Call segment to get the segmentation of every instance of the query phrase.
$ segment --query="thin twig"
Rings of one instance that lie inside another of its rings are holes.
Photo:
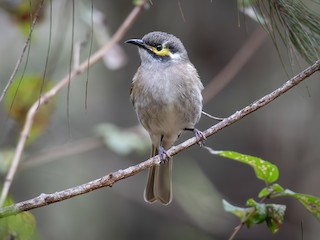
[[[148,168],[158,165],[161,161],[158,155],[134,166],[129,167],[123,170],[119,170],[97,179],[79,186],[73,187],[59,192],[48,194],[42,194],[35,198],[28,200],[0,209],[0,217],[4,217],[50,204],[68,199],[79,195],[84,194],[103,187],[111,186],[121,180],[134,175]],[[207,138],[226,127],[238,121],[244,117],[264,106],[268,104],[307,78],[320,69],[320,59],[317,62],[286,82],[280,87],[256,101],[231,115],[231,116],[227,118],[203,132],[204,136]],[[167,152],[169,156],[175,155],[189,147],[197,143],[198,139],[196,137],[192,137],[184,142],[169,149]]]
[[[183,22],[186,23],[186,18],[185,18],[181,4],[180,0],[179,2],[178,0],[178,6],[180,11],[181,17]]]
[[[60,146],[56,146],[48,149],[43,150],[26,158],[23,158],[23,160],[19,166],[19,170],[23,170],[27,168],[38,166],[42,164],[48,163],[57,159],[60,159],[64,157],[73,156],[84,152],[88,152],[101,147],[106,146],[102,138],[98,136],[92,136],[94,137],[89,137],[74,141],[66,143]]]
[[[93,1],[91,1],[91,23],[90,40],[89,52],[88,61],[88,68],[86,76],[85,96],[85,110],[87,110],[88,106],[88,98],[89,80],[89,74],[90,70],[89,65],[91,55],[93,46],[93,42],[94,26],[94,18],[93,16],[94,12]]]
[[[236,75],[243,67],[249,60],[258,48],[259,48],[266,38],[267,35],[263,29],[259,25],[256,30],[251,34],[249,38],[238,51],[224,68],[220,71],[218,75],[213,78],[210,82],[205,88],[203,92],[203,97],[205,103],[211,99],[225,87]]]
[[[20,56],[10,77],[5,87],[0,96],[0,102],[2,101],[5,95],[13,81],[14,77],[15,77],[21,63],[24,56],[26,50],[29,45],[35,25],[39,17],[41,8],[42,8],[44,1],[45,0],[42,0],[40,3],[39,7],[38,7],[31,25],[28,37],[24,45]],[[31,9],[30,10],[31,12]]]
[[[68,157],[69,156],[73,156],[82,153],[92,151],[99,148],[106,147],[106,144],[101,136],[93,136],[84,138],[65,143],[61,145],[51,147],[40,151],[23,158],[21,163],[19,166],[19,171],[26,170],[24,169],[36,167],[42,164],[45,164],[59,159]],[[142,138],[148,139],[149,135],[144,131],[141,125],[137,125],[123,129],[124,132],[133,133],[138,135]]]
[[[49,63],[49,59],[51,46],[52,36],[52,0],[49,0],[49,37],[47,51],[46,58],[43,75],[42,79],[42,83],[40,89],[39,96],[39,100],[41,95],[42,94],[46,79],[47,75],[47,71]]]
[[[244,220],[242,220],[240,224],[235,227],[233,232],[229,238],[227,239],[229,240],[233,240],[235,237],[240,231],[248,220],[253,216],[255,212],[253,208],[251,208],[252,210],[246,217]],[[265,202],[266,200],[266,199],[270,198],[270,197],[273,193],[273,191],[268,194],[268,195],[263,197],[259,202],[260,204]]]
[[[75,21],[75,0],[72,0],[71,5],[72,12],[71,17],[71,45],[69,63],[69,78],[67,86],[67,100],[66,98],[67,104],[66,108],[67,114],[66,112],[67,118],[67,124],[68,134],[71,139],[72,137],[70,123],[70,100],[71,82],[71,73],[73,69],[77,69],[77,67],[72,67],[73,60],[74,56],[74,39]]]
[[[229,240],[233,240],[234,238],[239,232],[243,226],[243,223],[240,224],[234,228],[234,230],[232,234],[228,239]]]
[[[34,117],[36,113],[38,108],[42,105],[46,103],[52,98],[72,80],[74,80],[76,76],[82,73],[99,60],[105,55],[107,51],[111,49],[116,43],[120,41],[123,36],[143,9],[147,1],[148,0],[144,0],[138,5],[134,7],[122,24],[115,33],[108,43],[106,43],[103,47],[93,54],[90,58],[89,65],[87,60],[80,64],[79,68],[74,69],[56,84],[56,85],[43,95],[31,106],[27,114],[25,123],[22,131],[17,145],[12,163],[6,177],[0,199],[0,206],[2,206],[6,198],[18,166],[25,146],[26,141],[33,123]]]

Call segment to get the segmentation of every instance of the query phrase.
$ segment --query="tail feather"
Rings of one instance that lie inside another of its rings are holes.
[[[157,200],[166,205],[170,203],[172,199],[172,187],[171,178],[172,166],[172,162],[173,161],[169,160],[161,166],[157,166],[150,168],[147,183],[144,194],[144,200],[151,203]],[[152,156],[156,156],[158,153],[157,149],[153,144],[152,146]]]

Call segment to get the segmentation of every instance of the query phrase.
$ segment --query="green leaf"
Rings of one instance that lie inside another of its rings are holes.
[[[231,204],[225,200],[223,200],[223,207],[226,212],[229,212],[238,217],[241,221],[241,222],[245,222],[247,218],[252,212],[255,209],[253,208],[243,208],[235,206]]]
[[[8,217],[1,219],[0,220],[0,238],[3,239],[33,239],[34,232],[35,228],[35,220],[33,216],[30,212],[24,212],[17,215]]]
[[[254,156],[246,155],[239,153],[231,151],[214,151],[215,154],[241,162],[250,165],[254,170],[257,178],[263,180],[266,184],[270,184],[278,179],[279,173],[277,166],[259,158]]]
[[[231,213],[240,218],[242,223],[249,227],[255,224],[259,224],[265,222],[272,233],[276,233],[280,228],[283,223],[285,210],[286,210],[286,206],[277,204],[270,204],[258,203],[252,199],[247,200],[247,205],[252,207],[246,208],[242,208],[234,206],[227,202],[228,201],[223,200],[223,206],[226,211]]]
[[[267,219],[267,213],[266,204],[260,203],[258,203],[252,199],[248,199],[250,200],[247,200],[247,205],[250,206],[254,207],[254,211],[250,217],[250,218],[247,219],[247,223],[248,225],[259,224],[263,222]]]
[[[284,192],[284,189],[278,184],[273,184],[271,187],[274,192],[280,193]]]
[[[288,189],[287,189],[282,193],[277,196],[288,196],[292,197],[296,199],[310,212],[311,212],[314,217],[316,217],[320,222],[320,200],[316,197],[315,196],[298,193],[296,193]]]
[[[261,190],[258,196],[260,198],[265,197],[275,192],[277,193],[281,193],[285,191],[284,190],[279,184],[273,184],[272,186],[266,187]]]
[[[0,239],[21,239],[26,240],[37,239],[36,236],[35,230],[36,224],[35,218],[33,216],[30,212],[24,212],[13,216],[11,216],[0,219]],[[8,200],[7,202],[6,200],[6,205],[12,204],[12,200]]]
[[[271,187],[266,187],[264,188],[259,192],[258,197],[260,198],[268,196],[272,191],[270,188]]]
[[[297,193],[292,191],[288,189],[284,190],[279,184],[273,184],[273,185],[262,189],[259,194],[259,198],[264,197],[268,195],[273,198],[276,197],[280,197],[287,196],[292,197],[296,199],[310,212],[311,212],[313,216],[320,220],[320,199],[314,196],[305,194]]]
[[[268,217],[267,216],[266,222],[269,229],[272,233],[277,233],[283,223],[286,207],[285,205],[273,204],[267,204],[266,208]]]
[[[248,208],[243,208],[231,205],[231,204],[224,200],[223,201],[223,206],[225,210],[226,211],[231,213],[240,218],[241,222],[247,226],[248,227],[255,224],[259,224],[263,222],[267,219],[267,214],[266,205],[257,203],[253,200],[249,199],[246,205],[253,206]]]

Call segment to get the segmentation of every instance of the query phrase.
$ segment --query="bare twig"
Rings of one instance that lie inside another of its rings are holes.
[[[211,99],[225,87],[243,67],[249,60],[255,52],[264,41],[267,35],[261,26],[258,26],[256,30],[251,34],[249,38],[233,57],[225,67],[221,70],[217,76],[215,76],[205,88],[203,92],[203,96],[205,104]]]
[[[51,47],[52,35],[52,0],[50,0],[49,3],[49,35],[47,51],[45,64],[44,69],[42,80],[42,83],[40,88],[39,97],[40,99],[41,94],[42,94],[46,79],[48,66],[49,64],[49,59]]]
[[[74,141],[66,143],[60,146],[56,146],[48,149],[43,150],[26,158],[23,158],[23,160],[19,166],[19,170],[23,170],[27,168],[33,167],[53,161],[60,158],[65,157],[71,156],[85,152],[88,152],[101,147],[106,146],[102,138],[98,136],[93,137],[89,137]]]
[[[42,0],[39,5],[35,14],[35,16],[32,22],[27,40],[26,40],[19,58],[11,75],[5,87],[0,96],[0,102],[2,101],[5,95],[13,81],[14,77],[15,77],[21,63],[26,50],[31,40],[32,34],[36,23],[39,17],[41,8],[42,8],[44,1],[45,0]],[[31,12],[31,7],[30,10]]]
[[[104,187],[110,186],[123,179],[127,178],[153,166],[160,164],[160,159],[158,155],[143,162],[131,167],[111,173],[105,176],[82,185],[67,189],[59,192],[48,194],[42,194],[35,198],[9,206],[0,209],[0,217],[4,217],[50,204],[61,201]],[[286,82],[280,87],[256,101],[231,115],[231,116],[227,118],[203,132],[204,136],[208,138],[210,136],[224,128],[238,121],[249,114],[268,104],[307,78],[320,69],[320,59],[317,62]],[[184,142],[169,149],[167,152],[169,156],[175,155],[187,148],[197,143],[197,137],[192,137]]]
[[[9,170],[4,183],[3,190],[1,194],[0,202],[0,206],[3,206],[3,204],[9,191],[10,187],[18,166],[23,152],[28,135],[33,124],[34,117],[39,107],[47,102],[69,83],[69,81],[74,80],[76,76],[82,73],[99,60],[104,56],[104,54],[118,42],[120,41],[123,36],[143,9],[147,1],[148,0],[144,0],[132,10],[122,24],[115,33],[108,43],[107,43],[100,49],[90,57],[90,60],[87,60],[80,64],[78,68],[74,69],[69,73],[62,79],[51,89],[40,97],[30,108],[27,114],[25,123],[18,142],[12,163]]]
[[[243,227],[243,223],[240,224],[234,228],[234,230],[232,234],[228,239],[229,240],[233,240],[234,238],[239,232],[242,228]]]

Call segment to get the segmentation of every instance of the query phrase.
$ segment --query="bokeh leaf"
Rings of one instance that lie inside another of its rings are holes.
[[[24,35],[27,36],[30,30],[30,10],[32,15],[32,21],[35,16],[38,7],[39,7],[42,0],[20,0],[16,1],[8,0],[3,0],[1,1],[0,2],[0,8],[6,11],[10,16],[10,17],[14,23],[18,25]],[[45,12],[45,8],[43,6],[41,10],[40,9],[38,21],[40,23],[44,16]],[[44,1],[44,5],[45,5],[47,1]]]
[[[31,240],[38,239],[36,235],[36,222],[34,216],[29,212],[23,212],[21,213],[16,215],[3,218],[0,219],[0,239],[16,239]],[[10,200],[7,200],[5,204],[6,205],[10,205],[14,203]]]
[[[26,115],[29,109],[36,101],[40,97],[40,92],[42,93],[50,89],[52,83],[46,79],[44,81],[41,76],[35,75],[25,75],[21,81],[21,76],[17,76],[14,80],[7,92],[4,99],[4,108],[7,114],[18,123],[19,127],[22,128],[26,119]],[[53,102],[51,101],[46,104],[41,106],[38,110],[34,118],[34,123],[29,134],[28,139],[28,143],[30,143],[46,130],[49,124],[51,118],[53,107]]]
[[[141,136],[142,135],[136,132],[125,128],[125,130],[121,129],[115,125],[110,123],[103,123],[105,124],[100,124],[95,127],[95,131],[97,135],[103,137],[105,145],[115,152],[119,154],[125,155],[129,154],[133,152],[144,152],[150,146],[149,139]]]
[[[11,165],[12,160],[14,155],[14,149],[4,149],[0,151],[0,175],[7,173],[8,170]]]

